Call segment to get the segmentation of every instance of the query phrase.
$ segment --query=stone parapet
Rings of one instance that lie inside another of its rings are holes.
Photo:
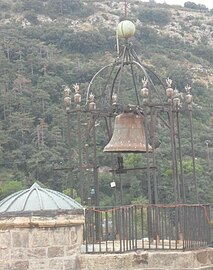
[[[84,219],[83,215],[58,215],[60,216],[48,217],[40,217],[36,216],[28,217],[19,217],[1,218],[0,223],[0,270],[78,270],[78,256],[83,239],[83,227]]]
[[[58,215],[47,217],[49,216],[30,216],[6,217],[1,217],[0,220],[0,230],[2,230],[12,228],[29,228],[38,227],[42,228],[61,227],[74,226],[79,225],[83,225],[84,223],[84,216],[82,215],[78,215],[71,214],[67,215]]]
[[[144,269],[149,270],[213,270],[213,249],[209,248],[205,249],[192,251],[149,251],[133,252],[125,254],[81,254],[79,258],[81,270],[113,270],[117,269],[126,270],[140,270]]]

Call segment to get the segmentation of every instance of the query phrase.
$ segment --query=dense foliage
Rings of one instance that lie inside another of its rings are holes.
[[[193,2],[188,1],[184,3],[184,7],[197,10],[208,10],[208,9],[205,5],[201,4],[197,4]]]
[[[32,0],[8,1],[0,0],[0,33],[1,37],[0,50],[0,181],[0,199],[15,191],[30,186],[34,181],[38,181],[50,188],[70,194],[70,183],[67,177],[68,157],[68,144],[66,140],[67,130],[66,114],[63,107],[63,88],[66,83],[70,86],[75,83],[79,83],[83,94],[88,83],[97,70],[102,66],[112,60],[115,53],[115,39],[113,31],[107,24],[111,15],[116,16],[115,10],[108,14],[101,14],[106,23],[96,20],[97,28],[89,22],[96,11],[97,5],[79,0]],[[213,99],[213,81],[206,80],[210,75],[209,71],[213,72],[212,45],[205,42],[205,37],[195,44],[185,41],[176,36],[171,37],[166,31],[159,32],[163,27],[172,26],[174,12],[179,13],[178,9],[174,10],[166,5],[151,3],[138,3],[138,8],[132,7],[132,17],[137,18],[137,31],[134,42],[137,51],[141,53],[141,58],[164,79],[170,76],[175,83],[176,87],[182,91],[187,83],[192,83],[195,103],[194,120],[194,141],[196,152],[196,168],[199,190],[200,201],[213,203],[213,171],[212,167],[213,127],[212,105]],[[100,192],[101,205],[112,205],[115,201],[120,202],[121,195],[119,191],[121,183],[123,188],[123,203],[127,204],[133,202],[138,203],[147,201],[147,189],[146,176],[138,172],[133,175],[127,174],[122,176],[122,183],[117,177],[117,198],[113,196],[110,186],[112,179],[104,170],[100,170]],[[160,192],[160,198],[162,202],[172,202],[171,170],[169,162],[164,164],[158,163],[161,173],[159,186]],[[188,123],[185,117],[181,127],[184,150],[184,172],[187,183],[187,191],[192,188],[191,178],[192,172],[192,167],[187,127]],[[76,118],[71,123],[73,178],[75,189],[74,195],[79,198],[80,188],[78,166]],[[100,153],[98,157],[100,167],[110,166],[110,158],[103,155],[102,150],[107,141],[107,133],[101,121],[97,136],[97,147]],[[159,159],[169,155],[170,149],[167,142],[167,134],[164,128],[160,127],[159,137],[160,147]],[[145,161],[143,156],[127,155],[124,160],[126,167],[140,167]],[[179,36],[184,36],[188,30],[180,17],[181,32]],[[198,16],[191,21],[197,26],[203,19]],[[190,2],[186,2],[185,8],[198,9]],[[208,12],[202,15],[211,18],[212,14]],[[83,164],[85,169],[86,159],[83,155]],[[86,120],[82,119],[82,131]],[[86,171],[83,178],[86,187]],[[80,21],[85,27],[78,28]],[[56,170],[55,168],[65,168],[65,170]]]

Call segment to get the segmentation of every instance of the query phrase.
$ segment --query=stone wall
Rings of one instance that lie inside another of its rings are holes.
[[[70,217],[52,218],[32,217],[4,219],[0,221],[0,270],[75,270],[79,270],[78,260],[77,256],[80,252],[80,248],[82,243],[83,231],[83,217]]]
[[[82,213],[81,215],[58,215],[54,217],[8,217],[0,218],[0,270],[140,270],[144,269],[149,270],[213,270],[213,249],[209,248],[201,250],[191,251],[141,251],[122,254],[81,254],[81,247],[83,239],[83,231],[84,217]]]
[[[144,269],[149,270],[213,270],[213,249],[209,248],[203,250],[191,251],[149,251],[133,252],[125,254],[96,254],[91,255],[87,254],[79,256],[80,268],[82,270],[140,270]]]

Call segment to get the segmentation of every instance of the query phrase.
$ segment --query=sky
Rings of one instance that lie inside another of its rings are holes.
[[[156,0],[156,2],[160,3],[175,4],[181,5],[183,6],[185,2],[189,1],[192,2],[196,3],[197,4],[202,4],[211,9],[213,8],[213,0]]]

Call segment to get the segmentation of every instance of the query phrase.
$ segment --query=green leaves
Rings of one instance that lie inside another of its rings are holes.
[[[2,199],[8,196],[9,195],[14,193],[24,188],[23,184],[21,184],[23,183],[15,180],[11,180],[7,179],[10,180],[6,182],[1,184],[0,191],[0,199]]]

